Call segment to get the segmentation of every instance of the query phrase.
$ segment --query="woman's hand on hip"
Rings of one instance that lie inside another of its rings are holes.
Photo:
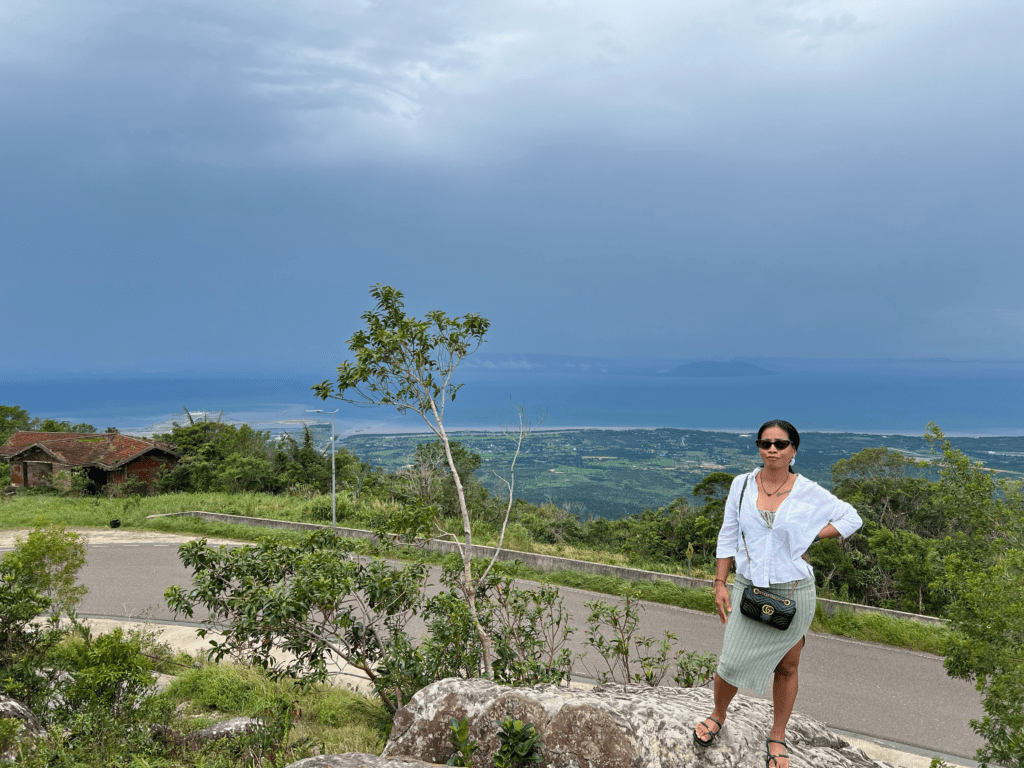
[[[728,618],[727,614],[731,612],[731,603],[728,589],[722,582],[715,582],[715,603],[718,614],[722,623],[726,623]]]

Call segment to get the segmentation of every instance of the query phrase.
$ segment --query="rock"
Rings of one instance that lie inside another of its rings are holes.
[[[331,755],[306,758],[292,764],[287,768],[418,768],[437,765],[407,758],[385,758],[363,753],[349,753],[341,755]]]
[[[189,739],[199,743],[205,743],[217,740],[235,737],[252,731],[258,727],[262,726],[262,721],[246,717],[237,717],[212,725],[189,734]]]
[[[196,748],[209,742],[224,739],[233,738],[250,732],[262,725],[262,720],[245,717],[238,717],[218,723],[190,733],[182,733],[165,725],[159,724],[154,724],[150,727],[153,733],[164,741],[192,748]]]
[[[391,738],[384,750],[384,756],[412,758],[431,764],[444,764],[453,752],[449,739],[449,718],[469,718],[470,738],[478,741],[481,749],[473,756],[476,765],[490,765],[498,745],[496,734],[501,721],[507,716],[534,723],[544,742],[542,765],[558,768],[757,768],[765,764],[765,740],[772,721],[771,702],[740,695],[733,700],[724,729],[711,747],[703,748],[693,744],[692,728],[713,709],[713,696],[710,690],[611,684],[585,691],[571,690],[549,684],[526,689],[505,687],[485,680],[446,679],[423,688],[396,716]],[[869,758],[819,722],[795,713],[790,722],[787,737],[793,768],[887,768],[887,764]],[[403,763],[370,763],[359,757],[356,763],[298,763],[294,766],[389,766]]]
[[[0,718],[21,720],[23,724],[22,734],[26,736],[37,737],[46,735],[46,731],[36,716],[22,703],[0,693]]]
[[[20,702],[0,693],[0,719],[12,719],[19,720],[23,726],[18,739],[47,737],[47,732],[33,712]],[[6,752],[0,752],[0,760],[13,760],[17,755],[18,747],[15,743]]]

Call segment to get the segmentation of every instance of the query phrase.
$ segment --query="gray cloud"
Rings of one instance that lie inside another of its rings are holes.
[[[366,287],[380,280],[401,286],[416,307],[482,312],[493,320],[491,350],[564,353],[766,354],[762,306],[797,307],[782,338],[805,354],[1019,356],[1021,241],[1022,161],[1020,147],[1023,9],[1000,0],[890,3],[845,0],[652,2],[314,2],[146,2],[60,0],[0,8],[0,163],[0,251],[21,254],[4,278],[34,285],[46,275],[79,312],[98,296],[170,307],[190,293],[197,306],[177,317],[176,333],[195,339],[190,352],[207,360],[275,355],[304,360],[341,345],[367,305]],[[54,315],[31,346],[43,355],[77,354],[61,331],[69,319]],[[123,330],[137,346],[146,346],[146,328]],[[30,310],[28,297],[9,298],[11,312]],[[226,326],[231,342],[206,330]],[[295,323],[314,330],[297,341]]]

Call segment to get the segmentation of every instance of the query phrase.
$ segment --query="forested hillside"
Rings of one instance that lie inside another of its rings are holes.
[[[520,479],[518,496],[534,504],[553,503],[587,517],[617,518],[646,509],[668,506],[677,497],[689,497],[691,488],[712,472],[740,473],[754,468],[759,461],[752,434],[673,429],[610,429],[537,431],[531,435],[516,464]],[[868,448],[885,448],[913,459],[930,461],[933,457],[928,441],[923,436],[804,432],[795,470],[827,487],[833,487],[832,468],[834,464]],[[1024,437],[951,438],[952,445],[973,460],[1010,479],[1024,479]],[[424,434],[360,435],[347,437],[340,443],[368,463],[395,472],[410,464],[418,445],[428,438]],[[476,476],[488,487],[494,487],[494,473],[509,465],[513,444],[497,432],[457,432],[452,436],[482,459]],[[321,445],[327,441],[323,429],[314,427],[314,436]]]

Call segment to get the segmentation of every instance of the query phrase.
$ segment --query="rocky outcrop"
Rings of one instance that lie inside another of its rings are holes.
[[[449,718],[469,718],[471,739],[478,741],[481,749],[473,756],[475,765],[489,766],[499,745],[496,735],[500,723],[506,716],[533,722],[544,740],[543,765],[560,768],[759,768],[765,764],[765,741],[772,719],[770,702],[737,694],[722,732],[710,748],[695,746],[691,729],[713,709],[713,699],[710,690],[610,684],[582,692],[545,684],[527,689],[504,687],[485,680],[447,679],[424,688],[396,715],[391,737],[383,756],[417,760],[429,764],[444,764],[453,753],[449,740]],[[794,768],[887,768],[887,764],[873,760],[819,722],[795,713],[789,723],[788,740]],[[300,761],[294,768],[412,765],[408,762],[370,762],[366,756],[343,756],[346,762]]]

